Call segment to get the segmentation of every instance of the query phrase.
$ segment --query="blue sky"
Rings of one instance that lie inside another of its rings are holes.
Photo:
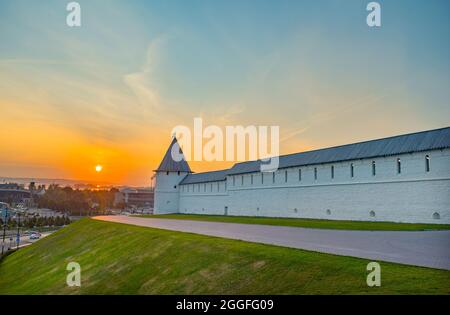
[[[417,1],[379,1],[382,7],[382,27],[375,30],[366,25],[366,0],[330,0],[310,1],[238,0],[130,1],[99,0],[79,1],[82,11],[82,28],[67,28],[65,6],[69,1],[0,1],[0,122],[27,143],[31,137],[33,145],[0,137],[7,153],[0,157],[0,175],[78,177],[79,167],[72,165],[72,156],[82,148],[87,154],[77,158],[85,163],[128,158],[131,166],[113,179],[142,184],[168,145],[171,129],[178,124],[191,125],[193,117],[202,116],[207,124],[279,125],[281,133],[281,152],[286,153],[447,126],[450,115],[449,62],[450,2],[445,0]],[[56,133],[71,141],[55,138]]]

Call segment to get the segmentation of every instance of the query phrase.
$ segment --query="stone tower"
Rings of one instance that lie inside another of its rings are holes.
[[[159,166],[155,171],[156,175],[155,190],[154,213],[158,214],[175,213],[179,212],[179,184],[191,171],[189,166],[177,141],[178,140],[174,137],[162,161]],[[174,159],[172,154],[173,152],[178,153],[178,157],[183,157],[179,162],[178,158]]]

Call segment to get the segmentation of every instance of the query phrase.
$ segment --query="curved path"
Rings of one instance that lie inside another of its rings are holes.
[[[157,219],[122,216],[99,216],[94,219],[112,222],[184,232],[227,238],[294,248],[341,255],[427,267],[450,270],[450,231],[422,231],[412,232],[390,231],[356,231],[315,229],[292,227],[246,224],[195,221],[168,219]]]

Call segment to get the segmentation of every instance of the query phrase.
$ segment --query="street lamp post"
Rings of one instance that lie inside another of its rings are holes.
[[[8,210],[6,207],[4,211],[4,217],[3,215],[4,220],[3,225],[3,230],[2,247],[2,257],[4,253],[5,239],[6,235],[6,231],[8,216]]]
[[[17,248],[16,246],[17,250],[19,248],[20,238],[20,213],[17,213],[18,217],[17,235]]]

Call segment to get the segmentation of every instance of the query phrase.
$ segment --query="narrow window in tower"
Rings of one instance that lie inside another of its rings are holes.
[[[241,186],[245,185],[244,184],[244,175],[242,175],[241,180]]]
[[[331,166],[331,178],[334,179],[334,166]]]
[[[352,162],[350,165],[350,174],[353,179],[354,176],[354,166]]]
[[[317,168],[314,168],[314,179],[317,180]]]
[[[430,170],[430,159],[429,155],[426,155],[425,160],[425,168],[426,172],[429,172]]]
[[[272,175],[273,175],[272,178],[272,182],[275,183],[275,172],[273,172]]]
[[[298,174],[298,180],[301,181],[302,179],[302,173],[301,169],[299,169]]]
[[[235,186],[235,176],[233,176],[233,186]]]
[[[375,176],[376,174],[376,165],[375,161],[372,161],[372,176]]]
[[[251,174],[251,185],[253,185],[253,174]]]
[[[286,169],[285,174],[285,182],[289,181],[288,180],[288,173]]]
[[[401,174],[401,159],[399,158],[397,158],[397,173],[400,174]]]
[[[261,172],[261,184],[264,184],[264,173]]]

